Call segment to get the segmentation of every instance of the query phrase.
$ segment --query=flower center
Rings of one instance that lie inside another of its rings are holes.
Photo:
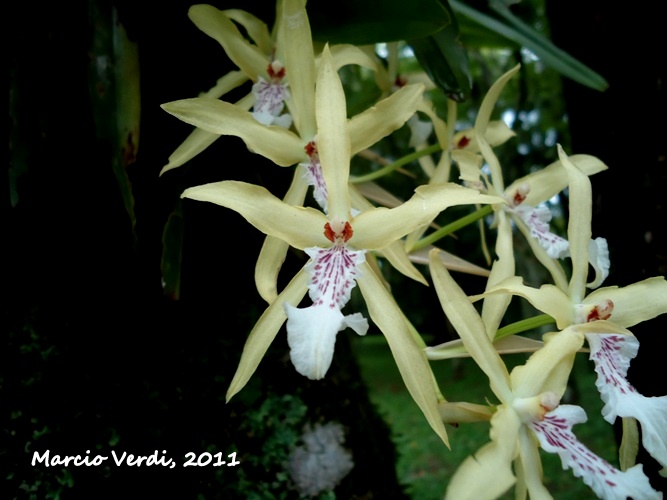
[[[327,239],[333,243],[339,245],[346,244],[353,235],[353,230],[349,222],[340,219],[336,217],[332,221],[325,224],[324,229],[324,234]]]

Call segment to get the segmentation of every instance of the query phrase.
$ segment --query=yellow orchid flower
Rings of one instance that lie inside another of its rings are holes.
[[[571,468],[575,476],[580,477],[600,498],[661,498],[660,494],[652,489],[640,465],[621,472],[586,448],[572,432],[572,426],[587,419],[584,410],[577,406],[560,404],[576,353],[583,345],[582,325],[574,325],[556,334],[548,334],[544,347],[535,352],[524,365],[515,367],[510,374],[491,340],[493,335],[486,331],[486,326],[469,299],[450,275],[437,255],[437,251],[431,251],[430,270],[443,310],[460,336],[467,351],[488,377],[491,389],[499,401],[491,418],[490,442],[465,460],[451,479],[446,494],[447,499],[469,499],[474,500],[498,498],[516,483],[517,497],[524,497],[526,492],[532,498],[552,498],[542,483],[542,470],[538,448],[559,455],[564,468]],[[472,421],[488,418],[479,405],[447,403],[440,406],[444,420],[456,422],[462,417]]]
[[[437,392],[427,360],[396,303],[365,258],[365,251],[385,248],[415,228],[428,222],[444,209],[453,205],[503,201],[457,185],[418,188],[411,199],[395,209],[370,208],[356,215],[352,214],[348,182],[352,127],[346,118],[345,95],[328,48],[325,47],[318,75],[315,107],[318,136],[318,153],[328,194],[328,212],[290,205],[275,197],[262,187],[235,181],[223,181],[184,190],[183,197],[217,204],[235,210],[261,231],[307,253],[311,259],[268,307],[251,332],[227,395],[228,399],[244,387],[284,322],[287,321],[288,340],[292,362],[300,373],[312,379],[323,378],[330,365],[337,333],[348,326],[360,335],[366,332],[369,322],[358,313],[344,316],[342,311],[356,282],[366,303],[371,318],[386,337],[407,387],[435,431],[446,442],[446,433],[437,409]],[[300,309],[299,304],[307,290],[314,304]]]
[[[184,121],[197,127],[194,133],[199,137],[217,138],[221,135],[232,135],[241,138],[250,150],[269,159],[279,166],[291,166],[297,164],[292,183],[283,201],[293,205],[303,205],[308,186],[312,184],[314,198],[326,212],[327,194],[318,154],[317,129],[315,114],[315,73],[319,61],[314,54],[309,23],[303,0],[284,0],[278,18],[276,52],[285,62],[285,76],[291,90],[286,97],[286,102],[294,121],[295,133],[272,123],[262,123],[248,110],[233,104],[208,97],[181,100],[162,105],[163,109]],[[413,85],[381,101],[375,106],[351,118],[349,124],[351,135],[351,155],[364,150],[403,125],[414,112],[423,91],[422,85]],[[191,9],[191,16],[198,20],[198,25],[221,43],[232,59],[246,74],[257,75],[263,68],[260,63],[260,50],[246,41],[226,16],[233,16],[229,11],[220,11],[209,6],[196,6]],[[289,246],[285,242],[267,236],[257,262],[255,276],[258,292],[269,303],[278,296],[277,277]],[[347,45],[340,45],[329,48],[336,69],[346,64],[358,64],[374,67],[373,61],[360,49]],[[387,259],[401,272],[412,278],[425,283],[423,277],[401,253],[396,245],[392,245],[394,251],[387,254]],[[242,19],[237,11],[233,11],[234,21]]]
[[[605,404],[602,414],[612,424],[617,416],[636,419],[642,425],[642,443],[646,449],[667,470],[667,397],[643,397],[626,381],[626,372],[631,359],[635,356],[639,345],[638,340],[627,329],[640,322],[649,320],[667,312],[667,281],[662,277],[651,278],[623,287],[602,287],[586,295],[586,288],[597,288],[608,273],[609,260],[600,249],[607,249],[601,238],[592,241],[590,227],[592,198],[589,178],[559,147],[560,159],[569,176],[570,215],[568,234],[572,264],[572,276],[566,289],[552,285],[544,285],[538,289],[524,285],[520,277],[509,278],[488,288],[483,296],[511,294],[523,297],[539,310],[554,318],[558,329],[565,329],[573,325],[587,325],[585,333],[598,376],[596,384]],[[594,267],[596,278],[587,285],[589,261],[598,262]],[[590,253],[601,253],[603,258],[591,258]]]

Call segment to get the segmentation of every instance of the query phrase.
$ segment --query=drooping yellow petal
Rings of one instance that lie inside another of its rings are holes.
[[[499,354],[508,354],[526,352],[534,352],[543,347],[544,343],[539,341],[517,335],[512,335],[502,338],[492,343]],[[440,360],[467,357],[471,357],[461,339],[457,339],[431,347],[427,347],[425,351],[429,360]]]
[[[347,126],[346,103],[342,84],[333,64],[328,46],[325,46],[322,56],[322,63],[318,72],[316,92],[316,113],[318,134],[317,147],[328,192],[328,212],[331,217],[337,217],[344,221],[350,220],[350,201],[348,189],[350,154],[350,139]]]
[[[226,395],[227,402],[244,387],[256,369],[287,317],[283,304],[298,304],[306,293],[307,289],[308,275],[302,268],[295,276],[271,305],[266,309],[253,328],[245,344],[239,364]]]
[[[405,384],[412,397],[420,408],[433,429],[448,447],[449,446],[447,434],[438,409],[438,398],[439,390],[436,386],[428,361],[423,351],[414,339],[406,322],[397,304],[368,264],[364,263],[360,268],[363,274],[357,278],[357,283],[366,302],[370,317],[385,336]]]
[[[552,500],[552,497],[543,483],[543,472],[541,459],[538,444],[535,438],[525,426],[522,426],[519,431],[519,445],[520,451],[519,456],[515,462],[519,462],[520,476],[518,472],[519,481],[523,482],[520,487],[529,494],[530,500]],[[525,498],[517,495],[516,498]],[[520,489],[518,483],[517,489]]]
[[[491,272],[486,285],[487,290],[491,288],[500,282],[515,275],[515,263],[511,222],[504,210],[498,210],[496,214],[497,226],[497,236],[495,248],[497,258],[493,263]],[[491,340],[493,340],[508,307],[511,301],[511,295],[507,294],[488,295],[484,299],[481,316]]]
[[[607,287],[593,291],[584,300],[584,304],[596,305],[605,300],[611,300],[613,304],[613,309],[610,321],[624,328],[629,328],[643,321],[647,321],[667,312],[667,282],[664,277],[654,277],[623,287]]]
[[[177,148],[169,157],[167,165],[164,166],[160,172],[161,175],[168,171],[178,167],[182,165],[203,151],[207,148],[221,136],[219,135],[196,127],[185,140]]]
[[[284,0],[283,5],[282,21],[278,34],[279,45],[285,59],[286,76],[290,87],[291,102],[290,106],[296,127],[302,137],[310,141],[316,132],[315,111],[315,58],[310,27],[304,0]]]
[[[161,106],[164,110],[185,122],[213,133],[221,135],[231,135],[241,138],[246,144],[250,150],[271,160],[279,166],[290,166],[307,159],[304,149],[305,144],[297,135],[279,126],[268,126],[260,124],[249,112],[238,107],[233,104],[215,99],[205,98],[193,98],[170,102]]]
[[[499,498],[515,483],[516,479],[512,471],[512,462],[517,454],[517,446],[518,434],[522,424],[516,413],[511,409],[501,406],[491,420],[493,441],[489,442],[472,455],[467,458],[456,471],[448,486],[445,499],[450,500],[489,500]]]
[[[279,272],[284,261],[289,247],[288,243],[278,238],[271,236],[267,236],[264,242],[257,261],[255,269],[255,281],[257,289],[261,297],[269,303],[273,302],[278,294],[277,287],[277,280]],[[303,205],[308,187],[300,168],[296,168],[291,185],[283,200],[283,201],[289,205],[299,206]]]
[[[265,234],[279,238],[296,248],[302,249],[314,246],[327,247],[331,245],[324,235],[324,227],[329,220],[319,211],[311,208],[298,207],[286,204],[263,187],[236,181],[224,181],[187,188],[180,197],[210,202],[234,210],[242,216],[250,223]]]
[[[442,307],[447,317],[461,338],[468,352],[489,379],[491,389],[502,402],[512,401],[512,396],[509,374],[505,365],[488,336],[481,318],[473,305],[460,287],[452,278],[438,257],[435,249],[431,254],[429,269]]]
[[[417,84],[404,87],[365,111],[352,117],[349,122],[349,132],[351,143],[351,153],[355,154],[373,145],[383,138],[399,128],[415,113],[422,99],[423,85]]]
[[[257,81],[259,75],[265,74],[269,63],[268,54],[264,54],[259,48],[249,43],[234,24],[224,12],[210,5],[200,4],[191,6],[188,12],[188,16],[199,29],[220,43],[228,56],[251,80]]]
[[[407,201],[398,207],[391,209],[381,207],[365,211],[354,218],[353,226],[355,234],[351,243],[358,248],[375,249],[381,249],[390,243],[423,226],[430,223],[439,213],[449,207],[458,205],[469,204],[504,203],[503,199],[482,194],[476,191],[451,183],[444,184],[420,186],[415,190],[415,194]]]
[[[494,413],[493,409],[489,406],[463,402],[449,402],[445,401],[438,404],[443,422],[450,424],[468,423],[477,422],[489,421]]]

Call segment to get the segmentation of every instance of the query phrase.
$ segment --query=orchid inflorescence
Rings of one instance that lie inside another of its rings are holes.
[[[494,150],[514,135],[502,121],[490,120],[499,95],[519,68],[513,68],[496,81],[483,100],[473,127],[457,132],[437,115],[425,89],[433,87],[423,75],[412,80],[390,73],[370,48],[327,44],[315,50],[304,0],[278,0],[274,30],[247,12],[194,4],[188,15],[201,30],[218,41],[238,69],[227,74],[204,96],[166,103],[162,109],[196,128],[174,152],[162,173],[186,163],[224,134],[240,137],[251,151],[286,169],[293,181],[282,200],[261,186],[229,180],[187,188],[181,197],[214,203],[235,211],[266,235],[255,269],[256,289],[268,305],[250,333],[227,395],[228,400],[243,389],[283,325],[286,329],[291,360],[298,373],[315,380],[324,378],[331,364],[337,334],[348,327],[361,336],[369,330],[369,319],[384,334],[407,388],[436,434],[449,446],[445,423],[490,421],[490,441],[464,461],[448,485],[447,498],[496,498],[512,487],[534,499],[551,497],[543,484],[539,449],[556,455],[601,498],[661,498],[632,456],[621,457],[622,471],[601,459],[578,441],[571,427],[587,418],[581,407],[561,403],[577,353],[589,350],[604,407],[601,414],[611,424],[620,416],[624,421],[624,450],[636,445],[639,423],[643,447],[667,470],[667,397],[642,397],[627,380],[626,371],[640,344],[627,328],[667,312],[667,282],[659,276],[625,287],[601,287],[611,266],[605,239],[591,235],[592,195],[589,177],[608,168],[599,159],[586,155],[569,155],[558,145],[558,161],[519,179],[507,180]],[[483,293],[468,297],[450,274],[450,270],[475,272],[478,268],[435,247],[431,227],[443,211],[452,206],[469,206],[495,231],[495,256]],[[361,183],[350,175],[350,161],[405,125],[412,131],[411,148],[440,152],[418,156],[426,181],[404,202],[371,181]],[[460,339],[428,348],[385,284],[380,259],[423,287],[428,282],[415,264],[426,264],[444,312]],[[497,403],[446,401],[428,362],[469,355],[484,372]],[[348,64],[374,71],[382,96],[373,106],[349,118],[339,69]],[[537,341],[527,336],[503,334],[500,326],[513,296],[520,296],[546,315],[555,328]],[[553,282],[534,289],[516,274],[513,231],[522,232],[537,261],[543,265]],[[544,203],[567,188],[570,207],[566,239],[550,229],[551,212]],[[306,253],[308,261],[280,291],[277,276],[290,246]],[[501,355],[509,351],[532,352],[526,363],[509,371]],[[357,284],[370,318],[359,312],[343,313]],[[223,100],[224,94],[250,80],[252,92],[234,104]],[[454,164],[460,173],[457,182],[449,182]],[[305,206],[310,186],[316,207]],[[426,148],[434,135],[437,148]],[[588,284],[590,265],[595,275]]]

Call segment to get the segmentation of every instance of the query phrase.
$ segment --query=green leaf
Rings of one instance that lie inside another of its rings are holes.
[[[414,39],[409,42],[419,62],[434,83],[451,99],[457,102],[461,102],[467,99],[470,94],[472,83],[466,51],[459,39],[459,30],[456,18],[446,0],[442,0],[441,4],[450,17],[451,23],[435,34],[425,37]]]
[[[412,0],[408,2],[401,0],[385,0],[381,3],[374,0],[339,0],[335,2],[311,1],[306,5],[314,39],[321,42],[338,43],[349,43],[357,45],[364,45],[417,38],[436,33],[450,23],[450,16],[438,0]]]
[[[161,264],[161,268],[164,294],[174,300],[178,300],[180,296],[181,270],[184,223],[182,208],[182,201],[179,199],[174,210],[170,215],[164,229],[162,238],[163,248]]]
[[[90,50],[89,87],[98,138],[110,144],[112,166],[124,205],[131,222],[133,233],[136,225],[132,187],[126,170],[136,159],[139,141],[140,115],[140,90],[138,45],[129,39],[115,8],[109,9],[104,2],[90,2],[90,19],[95,28]]]
[[[546,65],[551,67],[564,76],[596,90],[604,90],[608,85],[605,79],[582,63],[557,47],[549,40],[512,14],[506,6],[497,0],[490,0],[490,9],[503,19],[496,18],[481,12],[457,0],[450,0],[451,5],[458,18],[464,17],[496,34],[506,38],[509,46],[513,47],[517,46],[524,47],[532,52]],[[491,37],[495,47],[498,42],[497,37]],[[477,35],[479,42],[479,31]]]

